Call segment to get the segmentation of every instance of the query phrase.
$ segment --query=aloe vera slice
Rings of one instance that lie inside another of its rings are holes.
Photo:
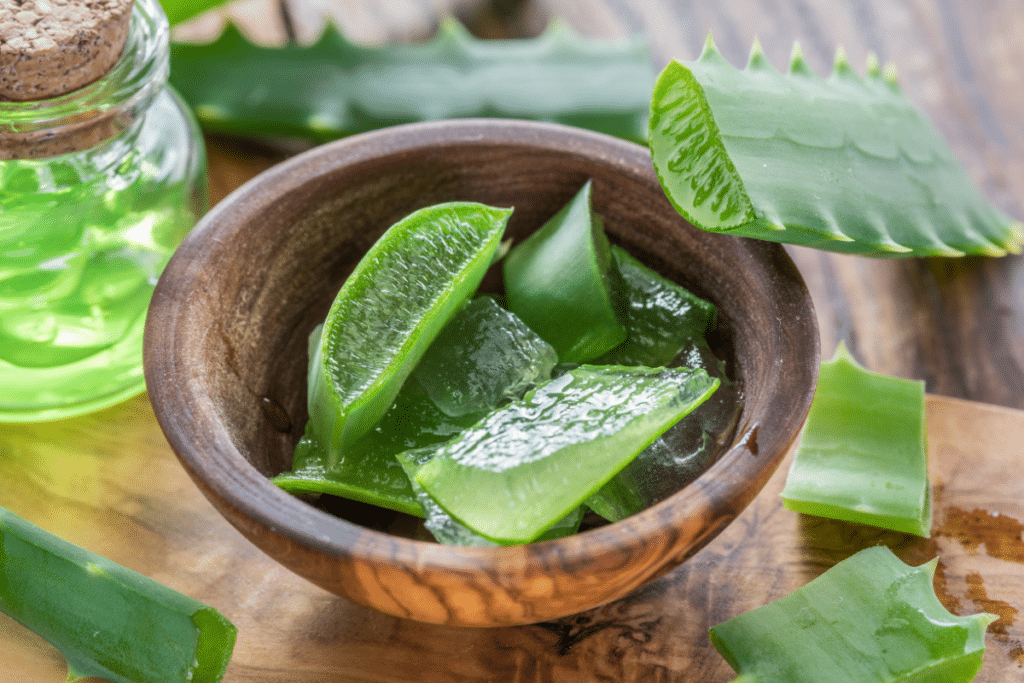
[[[796,591],[772,603],[710,628],[710,640],[738,675],[732,683],[820,683],[825,680],[840,683],[968,683],[981,668],[986,627],[998,617],[985,613],[962,617],[949,613],[936,598],[932,582],[938,558],[918,567],[908,567],[887,548],[878,545],[858,552]]]
[[[610,248],[600,220],[593,212],[591,198],[592,183],[588,181],[568,204],[531,236],[511,249],[503,262],[503,275],[508,308],[556,349],[560,361],[579,363],[591,360],[617,346],[626,339],[626,330],[620,319],[622,303],[613,280],[618,274],[612,269]]]
[[[426,517],[424,525],[438,542],[450,545],[471,546],[494,546],[498,544],[478,534],[452,517],[418,484],[415,477],[421,466],[431,459],[437,452],[436,446],[399,453],[397,457],[408,477],[412,487]],[[581,505],[550,527],[535,540],[540,541],[564,537],[578,532],[585,510]]]
[[[625,325],[627,333],[625,341],[594,362],[598,364],[660,367],[669,365],[695,340],[703,341],[706,333],[715,328],[717,311],[714,305],[694,295],[687,290],[644,265],[621,248],[613,244],[611,251],[622,282],[622,296],[626,303]]]
[[[842,252],[886,256],[960,256],[966,254],[1002,255],[1019,252],[1024,239],[1024,228],[987,202],[941,137],[899,89],[892,69],[884,73],[871,61],[865,79],[856,76],[840,50],[831,77],[822,80],[809,68],[796,48],[786,76],[773,69],[756,42],[745,70],[734,69],[717,50],[709,38],[703,53],[695,63],[671,62],[659,77],[652,96],[650,142],[654,165],[666,195],[685,218],[705,230]]]
[[[924,383],[892,377],[868,371],[857,364],[842,342],[831,361],[822,363],[817,388],[803,433],[782,494],[784,505],[793,511],[881,527],[928,537],[931,526],[931,495],[928,477],[924,393]]]
[[[583,502],[653,440],[707,398],[719,385],[702,370],[581,366],[531,391],[522,399],[498,409],[439,448],[435,457],[421,466],[414,479],[456,520],[489,539],[505,545],[531,542]]]
[[[237,629],[217,610],[98,555],[59,538],[0,507],[0,610],[56,646],[68,663],[70,680],[96,676],[118,683],[215,683],[222,679],[234,646]]]
[[[720,380],[720,386],[709,398],[660,436],[585,502],[588,508],[609,521],[619,521],[661,502],[691,483],[713,464],[736,423],[743,403],[737,385],[728,379],[724,371],[724,364],[718,360],[701,336],[692,340],[668,366],[704,369],[711,377]]]
[[[582,38],[560,23],[553,23],[541,37],[527,40],[476,40],[455,20],[445,20],[434,40],[425,44],[366,47],[350,43],[331,25],[314,45],[265,48],[252,45],[230,24],[215,42],[203,45],[171,44],[171,83],[190,104],[205,130],[236,135],[285,135],[323,141],[400,123],[455,118],[490,116],[558,122],[586,128],[640,142],[646,141],[647,111],[655,75],[646,43],[642,39],[600,40]]]
[[[415,380],[410,379],[403,386],[390,409],[370,432],[353,443],[338,460],[330,464],[327,450],[320,444],[309,424],[295,449],[291,470],[273,477],[271,481],[289,493],[322,493],[348,498],[421,517],[425,514],[404,470],[396,456],[406,450],[422,448],[444,442],[479,419],[483,413],[464,415],[455,419],[442,413]]]
[[[388,229],[366,254],[343,285],[328,314],[311,365],[308,390],[308,404],[313,431],[328,454],[328,464],[333,466],[356,440],[369,432],[392,404],[406,378],[434,338],[460,306],[476,290],[499,245],[511,211],[462,201],[420,209]]]
[[[521,397],[526,390],[539,382],[548,380],[557,359],[556,351],[516,316],[498,305],[491,297],[483,296],[468,302],[448,323],[428,349],[413,371],[413,376],[424,388],[436,405],[447,415],[455,416],[488,411],[503,400]]]

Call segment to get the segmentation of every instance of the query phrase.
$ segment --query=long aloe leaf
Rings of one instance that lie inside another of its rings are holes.
[[[858,77],[839,50],[832,75],[823,80],[809,68],[796,46],[787,75],[772,68],[756,42],[745,70],[737,70],[718,52],[710,38],[699,60],[684,64],[672,61],[657,80],[651,106],[650,142],[654,164],[666,193],[682,216],[706,230],[843,252],[887,256],[949,256],[1018,253],[1024,240],[1024,228],[987,202],[935,129],[901,92],[892,69],[880,70],[876,60],[870,60],[865,78]]]
[[[196,16],[218,5],[222,4],[226,0],[160,0],[162,6],[168,18],[170,25],[173,26]]]
[[[53,644],[68,661],[69,681],[98,676],[118,683],[215,683],[222,679],[235,643],[237,629],[217,610],[98,555],[63,540],[0,507],[0,610]]]
[[[641,39],[609,40],[584,39],[557,22],[535,40],[476,40],[456,20],[446,20],[434,40],[424,44],[366,47],[350,43],[331,25],[314,45],[267,48],[252,45],[230,24],[218,40],[205,45],[175,44],[171,47],[171,82],[195,111],[205,130],[245,136],[301,136],[318,142],[399,123],[466,117],[507,117],[557,122],[595,130],[636,141],[646,141],[647,111],[655,75],[645,43]]]

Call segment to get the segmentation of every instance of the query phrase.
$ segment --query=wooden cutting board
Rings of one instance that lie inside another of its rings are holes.
[[[278,566],[224,522],[193,485],[168,449],[145,396],[91,417],[44,425],[0,425],[0,504],[55,533],[219,608],[239,629],[239,639],[225,681],[261,683],[328,683],[351,681],[483,682],[684,681],[727,683],[734,675],[707,640],[707,627],[786,594],[854,552],[871,545],[885,544],[911,565],[941,557],[934,587],[943,603],[957,615],[987,611],[1000,616],[989,628],[984,666],[976,681],[998,683],[1024,680],[1024,476],[1024,412],[929,395],[928,430],[935,509],[934,537],[923,539],[867,527],[798,515],[782,508],[779,498],[788,464],[786,460],[756,501],[701,553],[655,583],[618,602],[556,622],[517,628],[477,630],[429,626],[382,615],[328,594]],[[0,614],[0,683],[62,683],[66,664],[51,646]]]

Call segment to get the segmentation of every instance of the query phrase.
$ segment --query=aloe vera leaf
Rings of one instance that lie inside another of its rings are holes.
[[[225,2],[225,0],[159,0],[167,16],[170,25],[173,26],[196,16]]]
[[[453,202],[420,209],[391,227],[370,249],[345,282],[330,309],[311,364],[307,400],[314,433],[328,453],[328,465],[334,465],[354,441],[368,433],[389,408],[416,363],[453,314],[478,287],[500,243],[511,209],[501,209],[468,202]]]
[[[706,333],[715,328],[717,311],[714,305],[694,295],[682,287],[645,266],[621,248],[613,245],[611,250],[622,284],[622,295],[626,305],[625,325],[627,336],[624,342],[596,360],[595,364],[639,366],[644,365],[652,367],[667,366],[695,340],[704,340]]]
[[[701,336],[690,342],[668,366],[702,369],[721,382],[715,393],[660,436],[585,502],[588,508],[609,521],[619,521],[661,502],[694,481],[714,462],[734,428],[743,403],[738,386],[725,375],[724,364],[718,360]]]
[[[817,388],[803,433],[782,494],[785,507],[798,512],[871,525],[926,537],[931,534],[931,494],[928,477],[924,392],[924,383],[869,372],[857,364],[844,345],[840,344],[833,359],[821,364]]]
[[[397,458],[406,472],[416,496],[425,514],[425,526],[438,542],[450,545],[471,546],[494,546],[498,544],[478,534],[449,515],[418,483],[415,478],[419,468],[436,454],[438,447],[430,447],[422,449],[410,450],[398,454]],[[586,510],[581,505],[550,527],[535,540],[539,541],[548,540],[576,534]]]
[[[887,256],[949,256],[1018,253],[1024,240],[1024,228],[987,202],[935,129],[901,92],[892,70],[883,71],[872,61],[864,78],[856,76],[840,50],[831,77],[822,80],[807,65],[796,48],[787,75],[773,69],[755,42],[747,68],[737,71],[715,48],[710,36],[703,53],[695,63],[670,62],[656,82],[651,106],[650,143],[654,165],[667,196],[685,219],[706,230],[840,252]]]
[[[435,457],[421,466],[414,479],[454,518],[488,539],[503,544],[529,543],[581,504],[654,439],[707,398],[719,385],[702,370],[637,368],[614,366],[581,366],[527,393],[523,399],[505,405],[439,448]]]
[[[237,629],[213,608],[87,550],[67,542],[0,507],[0,610],[57,647],[68,663],[70,680],[95,676],[119,683],[171,683],[175,682],[214,683],[222,679],[233,650]]]
[[[577,363],[590,361],[617,346],[626,339],[627,333],[621,319],[625,312],[611,258],[610,247],[599,218],[593,213],[591,200],[592,184],[589,180],[567,205],[528,238],[511,249],[503,263],[503,277],[508,308],[557,350],[560,361]]]
[[[738,675],[733,683],[819,683],[826,680],[847,683],[966,683],[974,678],[982,664],[985,631],[996,615],[983,613],[962,617],[949,613],[934,595],[933,578],[938,558],[916,568],[905,565],[887,547],[877,546],[860,551],[794,592],[770,604],[738,616],[710,629],[710,640]]]
[[[230,24],[214,43],[198,45],[176,43],[171,46],[171,83],[191,106],[205,130],[244,136],[285,135],[321,141],[401,123],[452,118],[491,116],[549,121],[587,128],[639,142],[646,142],[648,104],[655,76],[646,44],[641,39],[599,40],[582,38],[560,23],[553,23],[543,35],[529,40],[476,40],[456,20],[444,20],[435,39],[424,44],[366,47],[352,44],[330,25],[314,45],[265,48],[252,45]]]
[[[436,405],[447,415],[455,416],[488,411],[503,400],[521,397],[527,389],[550,378],[551,371],[557,361],[556,351],[515,315],[498,305],[491,297],[483,296],[468,302],[448,323],[428,349],[413,371],[413,376],[424,388]]]
[[[468,414],[454,419],[442,413],[415,380],[409,379],[403,386],[391,407],[371,431],[353,443],[337,461],[329,463],[327,450],[319,443],[309,424],[295,449],[291,470],[271,478],[272,482],[290,493],[323,493],[352,499],[421,517],[425,514],[402,466],[395,456],[406,450],[423,448],[446,441],[463,429],[475,423],[483,414]]]

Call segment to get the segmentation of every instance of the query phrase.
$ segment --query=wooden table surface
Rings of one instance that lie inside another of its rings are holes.
[[[786,594],[858,549],[883,542],[913,565],[940,556],[935,587],[943,603],[958,615],[986,610],[1000,617],[989,629],[981,683],[1024,681],[1024,486],[1020,474],[1024,448],[1024,257],[876,260],[791,248],[792,255],[813,294],[825,357],[841,339],[872,370],[926,381],[932,482],[935,487],[935,527],[931,540],[792,514],[778,504],[786,463],[754,504],[715,541],[684,565],[631,597],[575,617],[530,627],[478,630],[426,626],[379,614],[323,592],[266,558],[223,521],[192,485],[164,441],[145,396],[92,416],[43,425],[0,425],[0,504],[66,538],[216,606],[240,627],[239,641],[225,681],[272,683],[439,681],[573,682],[578,681],[731,681],[732,672],[706,639],[708,626]],[[926,111],[985,193],[1008,214],[1024,219],[1024,58],[1024,7],[1019,0],[956,3],[951,0],[632,0],[494,0],[288,0],[286,13],[272,0],[244,0],[228,10],[258,42],[280,42],[289,33],[309,41],[329,15],[355,40],[370,43],[426,39],[441,15],[454,13],[482,37],[529,37],[557,15],[585,36],[647,35],[658,69],[671,58],[695,59],[709,30],[727,59],[742,65],[755,35],[774,64],[783,67],[796,40],[810,65],[824,75],[839,44],[856,66],[872,51],[897,65],[905,93]],[[58,683],[67,673],[55,649],[0,615],[0,682]],[[247,142],[209,139],[211,190],[215,201],[286,153]],[[218,31],[218,17],[208,16],[183,30],[194,37]],[[938,396],[995,404],[989,407]]]

